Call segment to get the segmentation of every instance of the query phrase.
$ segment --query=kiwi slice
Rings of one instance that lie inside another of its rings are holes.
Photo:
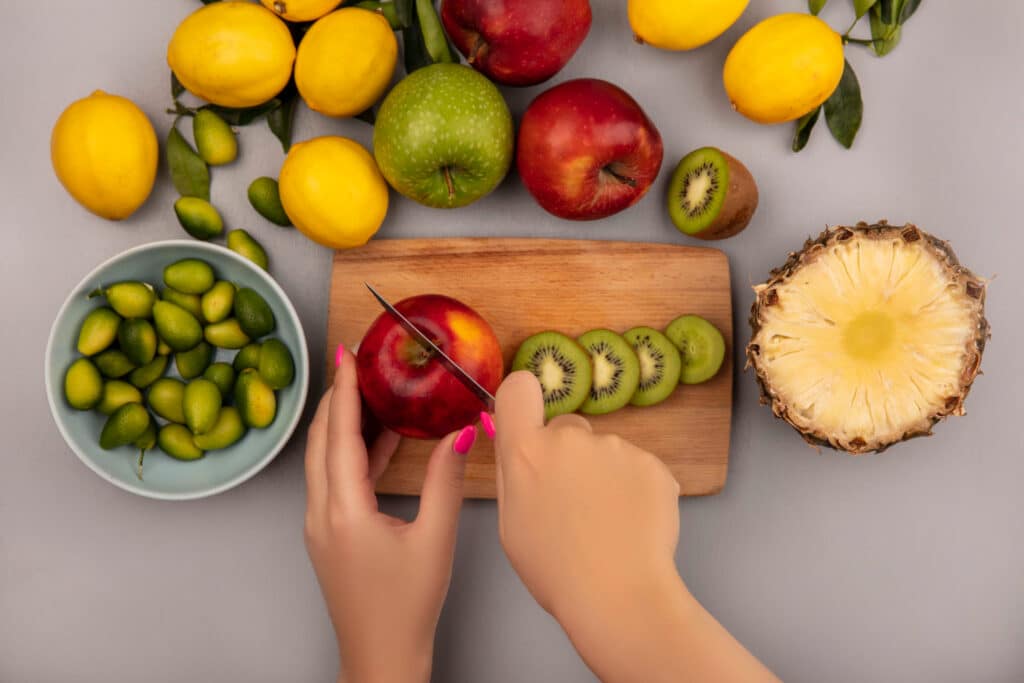
[[[625,332],[622,336],[633,348],[639,360],[640,366],[640,374],[639,385],[630,402],[637,406],[652,406],[666,399],[678,385],[682,364],[680,354],[676,346],[658,330],[648,327],[635,327]]]
[[[673,320],[665,330],[665,334],[680,351],[682,360],[681,384],[699,384],[712,378],[719,370],[724,360],[725,352],[725,343],[721,332],[711,323],[698,315],[684,315]]]
[[[752,175],[742,163],[730,155],[714,147],[704,147],[687,154],[676,167],[669,184],[668,211],[673,222],[681,232],[703,239],[714,240],[730,237],[746,228],[758,205],[758,189]]]
[[[581,412],[593,415],[610,413],[627,405],[639,386],[640,372],[640,362],[631,345],[619,335],[607,329],[597,329],[585,333],[576,341],[591,355],[592,369],[592,384],[587,398],[580,408]]]
[[[587,398],[591,387],[592,375],[590,355],[574,340],[558,332],[548,331],[531,336],[522,343],[513,360],[512,371],[527,370],[537,377],[542,387],[545,411],[545,417],[549,419],[557,415],[573,412],[579,408]]]

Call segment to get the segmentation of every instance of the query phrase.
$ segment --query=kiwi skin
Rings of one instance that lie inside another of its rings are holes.
[[[726,195],[718,214],[707,228],[696,233],[686,233],[703,240],[719,240],[734,236],[745,229],[749,224],[757,208],[759,201],[759,192],[753,176],[744,164],[729,154],[717,148],[707,148],[721,155],[726,164]],[[675,174],[681,174],[683,164],[693,151],[682,160]]]

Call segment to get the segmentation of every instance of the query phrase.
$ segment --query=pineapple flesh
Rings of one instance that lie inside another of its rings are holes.
[[[933,425],[947,415],[963,415],[963,402],[978,371],[989,328],[984,316],[985,282],[960,265],[948,245],[912,225],[892,226],[883,223],[828,229],[772,273],[767,283],[755,287],[756,297],[751,313],[752,339],[747,348],[748,364],[755,369],[762,391],[762,403],[770,404],[775,414],[790,423],[806,440],[855,454],[878,451],[907,438],[929,434]]]

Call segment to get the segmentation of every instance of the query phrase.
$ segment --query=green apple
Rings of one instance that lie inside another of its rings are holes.
[[[495,85],[470,67],[448,63],[437,63],[415,71],[397,84],[384,100],[377,115],[373,139],[374,153],[378,166],[390,185],[402,194],[425,205],[440,208],[453,208],[467,205],[486,195],[498,186],[509,170],[513,156],[514,136],[512,118],[506,103]]]

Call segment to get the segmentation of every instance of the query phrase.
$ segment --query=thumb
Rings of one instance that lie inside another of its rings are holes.
[[[454,543],[463,496],[463,487],[466,464],[466,456],[476,438],[477,430],[475,426],[468,426],[458,432],[451,433],[437,444],[428,463],[416,525],[423,528],[425,533],[442,538],[447,542]]]

